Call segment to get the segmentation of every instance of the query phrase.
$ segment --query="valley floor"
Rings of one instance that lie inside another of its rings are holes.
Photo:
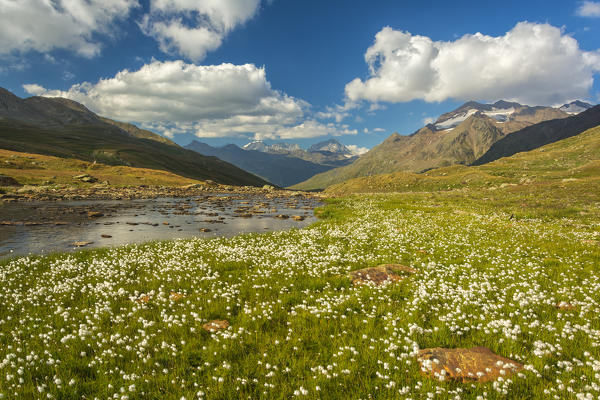
[[[599,398],[600,386],[600,195],[584,186],[564,188],[560,182],[553,187],[530,187],[526,192],[512,186],[490,191],[461,190],[357,196],[331,200],[319,213],[323,220],[306,229],[230,238],[183,240],[44,257],[16,259],[0,263],[0,394],[1,398],[228,399],[250,398],[365,399],[431,398],[448,399]],[[482,346],[525,365],[523,371],[492,383],[442,381],[425,376],[416,357],[419,349],[437,347],[467,347]],[[418,271],[402,281],[377,287],[370,285],[352,286],[348,272],[384,263],[401,263]],[[210,320],[228,320],[229,328],[211,333],[201,329]]]

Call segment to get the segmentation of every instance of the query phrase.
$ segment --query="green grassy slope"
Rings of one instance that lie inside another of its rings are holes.
[[[203,180],[210,179],[224,184],[243,185],[265,185],[266,181],[214,157],[206,157],[189,150],[150,139],[141,139],[130,135],[115,126],[113,130],[107,125],[66,126],[60,129],[45,130],[36,126],[4,121],[0,121],[0,148],[27,153],[33,153],[91,161],[96,160],[105,164],[164,170],[189,178]]]

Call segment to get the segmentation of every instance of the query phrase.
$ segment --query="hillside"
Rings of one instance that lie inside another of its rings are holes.
[[[0,89],[0,148],[20,152],[41,154],[87,161],[97,161],[105,164],[164,170],[187,178],[203,180],[210,179],[224,184],[241,185],[264,185],[266,181],[214,157],[206,157],[185,149],[151,132],[145,131],[131,125],[107,120],[98,116],[80,104],[70,100],[58,98],[33,97],[22,99],[3,89]]]
[[[571,116],[565,119],[553,120],[540,123],[526,128],[508,135],[492,145],[490,149],[481,157],[474,162],[473,165],[479,165],[491,162],[502,157],[508,157],[517,153],[531,150],[578,134],[593,127],[600,125],[600,106],[596,106],[578,114]]]
[[[534,150],[520,153],[479,166],[454,166],[432,170],[421,174],[402,172],[365,177],[355,178],[328,188],[327,193],[339,195],[353,193],[378,192],[441,191],[460,189],[469,189],[488,190],[491,195],[496,189],[512,186],[517,190],[521,188],[525,190],[532,185],[575,185],[584,188],[586,192],[597,191],[600,187],[600,125],[578,135],[552,143]]]
[[[88,187],[90,184],[82,182],[72,177],[82,174],[88,174],[97,179],[100,184],[107,182],[113,187],[132,185],[172,186],[180,186],[199,183],[199,181],[187,178],[165,171],[153,169],[138,168],[123,166],[114,166],[69,158],[64,158],[28,153],[23,153],[0,149],[0,175],[9,176],[15,179],[20,185],[63,185]]]
[[[231,144],[221,147],[213,147],[207,144],[197,141],[193,141],[184,148],[195,151],[206,156],[215,156],[240,168],[259,176],[280,187],[287,187],[310,178],[316,174],[332,169],[334,166],[322,165],[307,161],[303,159],[283,154],[270,153],[256,150],[245,150],[235,145]]]
[[[469,101],[454,111],[442,115],[432,124],[427,125],[409,136],[393,134],[382,143],[363,155],[351,165],[325,172],[295,186],[292,188],[306,190],[322,189],[352,178],[400,171],[420,172],[436,168],[458,164],[468,165],[486,153],[494,143],[511,133],[545,120],[564,118],[570,116],[565,112],[551,107],[531,107],[503,101],[492,104],[483,104]]]

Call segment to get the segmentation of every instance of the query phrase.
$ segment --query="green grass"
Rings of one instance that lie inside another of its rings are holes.
[[[11,151],[0,149],[0,174],[14,178],[22,185],[62,185],[90,187],[90,184],[73,179],[73,177],[84,173],[92,175],[101,182],[107,181],[113,186],[123,186],[144,184],[149,185],[179,186],[200,183],[196,180],[184,177],[162,170],[121,166],[115,166],[69,158],[63,158]],[[18,186],[6,189],[18,190]]]
[[[493,199],[487,191],[417,192],[359,196],[331,200],[318,212],[324,220],[304,230],[203,240],[183,240],[4,261],[0,266],[0,392],[7,398],[96,398],[185,399],[199,398],[222,399],[256,398],[389,399],[406,398],[475,399],[574,398],[579,393],[598,396],[600,360],[600,277],[600,194],[573,180],[567,188],[538,186],[528,188],[506,187],[493,191]],[[435,381],[421,375],[415,356],[417,348],[486,346],[497,353],[529,365],[530,370],[497,384],[468,384]],[[382,287],[352,287],[347,276],[351,270],[395,261],[419,269],[417,274],[399,284]],[[200,328],[211,319],[228,319],[232,325],[227,331],[210,334]],[[576,311],[560,311],[554,306],[562,300],[577,306]],[[186,294],[181,301],[169,301],[169,291]],[[144,294],[151,294],[147,305],[134,301]]]

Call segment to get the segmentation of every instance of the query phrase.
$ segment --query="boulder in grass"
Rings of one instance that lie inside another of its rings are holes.
[[[9,176],[4,175],[0,174],[0,186],[22,186],[17,180]]]
[[[560,302],[556,304],[556,308],[561,311],[574,311],[578,310],[578,307],[577,306],[567,302],[563,301]]]
[[[489,349],[485,347],[474,347],[472,348],[456,348],[452,349],[444,348],[435,348],[423,349],[419,351],[417,358],[420,364],[422,373],[432,378],[440,380],[450,380],[465,382],[487,382],[494,381],[501,377],[505,378],[514,373],[522,369],[523,365],[517,362],[495,354]]]
[[[73,177],[73,179],[78,180],[82,182],[89,183],[94,183],[98,182],[98,179],[88,174],[81,174]]]
[[[353,285],[368,284],[373,284],[378,286],[388,282],[393,282],[400,281],[417,272],[416,269],[399,264],[384,264],[377,266],[353,271],[349,274]]]
[[[228,328],[230,324],[227,320],[213,320],[203,325],[202,328],[206,331],[210,332],[214,332],[219,330],[223,330]]]

